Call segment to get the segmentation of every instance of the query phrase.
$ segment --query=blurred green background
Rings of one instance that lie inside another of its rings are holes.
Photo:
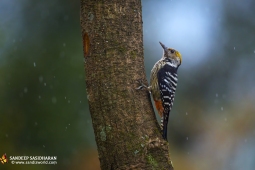
[[[162,55],[162,49],[158,43],[159,40],[167,46],[175,48],[182,53],[183,62],[179,69],[179,81],[174,106],[170,116],[169,129],[169,138],[171,150],[171,157],[176,170],[212,170],[216,169],[223,170],[238,169],[255,170],[255,22],[255,1],[247,0],[245,2],[236,0],[230,1],[217,0],[213,1],[193,0],[163,0],[159,1],[142,0],[143,12],[144,46],[146,74],[149,80],[150,71],[154,64]],[[0,169],[40,170],[73,169],[99,170],[99,165],[90,114],[88,108],[84,77],[82,41],[79,19],[80,2],[68,0],[63,1],[55,0],[34,1],[30,0],[0,0],[0,124],[0,156],[5,153],[9,156],[35,155],[42,156],[57,156],[57,165],[24,165],[0,164]]]

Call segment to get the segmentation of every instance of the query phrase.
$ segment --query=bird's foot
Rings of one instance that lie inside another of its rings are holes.
[[[138,82],[140,86],[135,89],[137,90],[142,90],[143,88],[148,89],[148,87],[147,86],[143,84],[141,79],[137,80],[137,82]]]

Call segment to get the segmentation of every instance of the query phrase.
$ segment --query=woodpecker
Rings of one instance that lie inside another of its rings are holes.
[[[162,58],[158,61],[156,62],[151,71],[150,80],[150,86],[148,87],[142,84],[138,89],[140,89],[144,87],[148,88],[147,89],[151,94],[155,104],[155,106],[161,118],[161,127],[163,139],[167,140],[167,128],[169,115],[173,105],[178,78],[177,73],[177,71],[182,62],[182,57],[180,53],[176,50],[175,49],[166,47],[163,43],[159,42],[163,49],[163,54]]]

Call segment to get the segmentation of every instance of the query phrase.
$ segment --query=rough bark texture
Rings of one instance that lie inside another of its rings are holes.
[[[98,151],[101,168],[103,170],[146,169],[173,169],[169,156],[168,143],[162,139],[152,106],[150,99],[147,91],[141,91],[134,89],[139,86],[136,81],[140,79],[146,83],[143,54],[141,0],[81,0],[81,22],[84,51],[84,58],[86,77],[86,82],[89,104]]]

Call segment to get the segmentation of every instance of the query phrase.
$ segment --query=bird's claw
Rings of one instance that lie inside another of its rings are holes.
[[[141,85],[135,89],[138,90],[140,90],[144,88],[147,88],[147,86],[142,83],[142,80],[137,80],[137,82]]]

